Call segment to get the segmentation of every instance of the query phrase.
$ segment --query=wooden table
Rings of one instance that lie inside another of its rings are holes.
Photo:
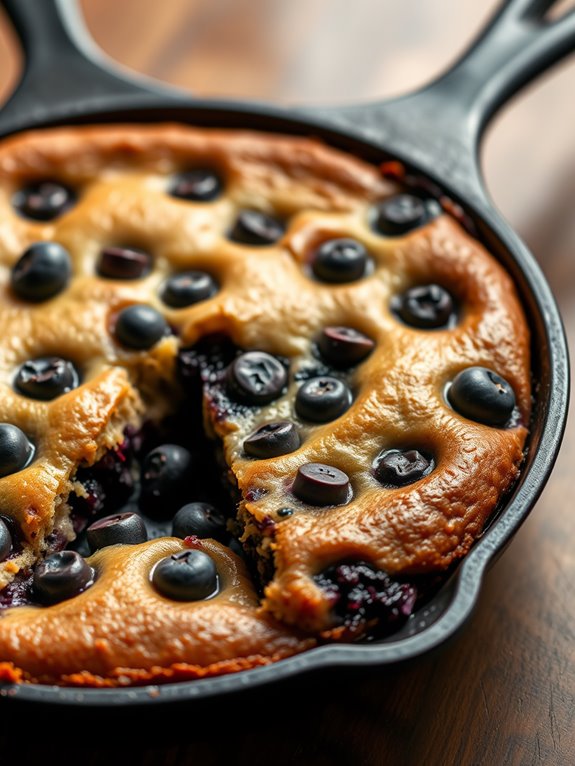
[[[570,766],[575,760],[575,518],[571,505],[574,493],[575,425],[570,421],[556,468],[538,504],[486,580],[477,610],[461,633],[435,654],[399,668],[341,676],[335,673],[196,707],[180,723],[166,710],[117,712],[105,722],[86,709],[74,715],[55,710],[38,734],[30,734],[30,719],[2,723],[0,763],[9,763],[8,752],[21,763],[43,762],[60,752],[58,763],[107,764],[263,764],[456,766]],[[82,0],[88,24],[99,45],[120,63],[204,95],[249,97],[285,103],[342,103],[392,95],[428,81],[461,51],[495,6],[494,0],[404,0],[400,3],[358,0],[164,0]],[[575,328],[575,61],[571,58],[524,93],[497,119],[484,143],[484,175],[496,203],[539,260],[560,304],[569,337]],[[1,32],[4,95],[16,77],[19,55],[4,23]],[[72,760],[72,749],[79,747],[82,757]]]

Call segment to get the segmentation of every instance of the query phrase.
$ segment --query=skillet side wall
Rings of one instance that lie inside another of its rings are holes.
[[[561,441],[567,413],[569,386],[568,354],[561,320],[553,297],[534,260],[523,244],[494,208],[476,200],[462,198],[449,184],[449,178],[440,173],[434,180],[472,215],[485,238],[515,279],[531,320],[533,335],[533,372],[538,388],[531,441],[524,472],[505,510],[461,566],[442,606],[444,618],[417,636],[371,647],[367,653],[360,647],[313,653],[280,669],[265,669],[241,680],[241,684],[250,687],[324,667],[341,664],[355,666],[395,663],[429,650],[443,642],[461,626],[474,608],[485,571],[502,551],[530,512],[552,470]],[[316,117],[311,113],[294,119],[283,111],[258,104],[186,101],[184,96],[124,91],[91,97],[85,108],[82,100],[76,101],[72,111],[56,107],[53,117],[40,113],[33,123],[19,123],[17,116],[4,124],[5,132],[63,124],[80,124],[135,121],[178,120],[196,125],[236,128],[240,127],[315,136],[373,162],[379,162],[391,156],[410,164],[411,154],[407,145],[403,156],[400,150],[388,152],[396,143],[393,126],[388,127],[389,146],[363,140],[360,133],[326,115]],[[16,698],[72,704],[139,704],[151,699],[149,690],[132,690],[128,693],[88,692],[67,695],[60,690],[26,688],[17,691]],[[208,697],[235,689],[236,679],[216,679],[193,686],[183,684],[177,689],[161,690],[154,701]],[[362,111],[355,110],[357,120]]]

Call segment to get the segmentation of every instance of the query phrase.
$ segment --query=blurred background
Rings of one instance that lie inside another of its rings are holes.
[[[506,553],[489,572],[477,614],[444,663],[427,662],[388,685],[389,694],[384,698],[377,678],[352,691],[356,712],[350,729],[349,707],[335,694],[314,706],[313,700],[298,719],[299,733],[310,741],[332,742],[335,751],[354,755],[341,763],[382,763],[370,750],[378,742],[379,752],[398,753],[404,745],[406,731],[420,733],[412,741],[418,764],[440,763],[429,754],[441,752],[443,732],[453,726],[454,742],[467,725],[481,732],[484,760],[469,752],[453,763],[499,764],[502,750],[509,754],[508,764],[575,763],[575,666],[573,662],[575,615],[562,607],[566,592],[573,592],[575,516],[571,511],[575,430],[571,422],[553,475],[538,504]],[[351,103],[397,95],[430,81],[463,51],[499,3],[490,0],[218,0],[79,0],[90,32],[103,51],[122,65],[204,96],[262,100],[289,105]],[[573,350],[575,327],[575,56],[570,57],[518,96],[492,123],[481,150],[484,175],[494,202],[538,259],[558,300]],[[17,80],[22,61],[16,40],[4,16],[0,14],[0,100],[7,97]],[[469,707],[452,705],[460,677],[471,672],[476,674]],[[257,736],[275,747],[274,728],[266,733],[257,728]],[[207,757],[215,743],[206,739],[197,754]],[[553,758],[567,742],[573,758]],[[554,15],[575,5],[573,1],[556,3]],[[508,704],[506,689],[515,689],[513,704]],[[314,764],[336,763],[318,758]],[[241,742],[249,737],[242,729]]]

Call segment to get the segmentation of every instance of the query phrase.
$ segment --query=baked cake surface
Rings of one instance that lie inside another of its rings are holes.
[[[0,143],[0,630],[0,679],[104,686],[181,679],[235,671],[278,660],[326,641],[351,640],[394,629],[416,608],[422,584],[467,554],[519,473],[529,424],[531,401],[528,327],[513,282],[493,256],[435,201],[383,177],[380,169],[310,139],[162,124],[61,128],[23,134]],[[180,507],[205,503],[192,520],[171,521]],[[206,500],[222,503],[216,525],[206,522]],[[213,498],[204,485],[216,475]],[[164,577],[158,563],[173,561]]]

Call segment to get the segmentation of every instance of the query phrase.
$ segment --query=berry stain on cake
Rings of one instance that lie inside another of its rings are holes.
[[[417,599],[417,590],[414,584],[396,582],[383,571],[375,569],[365,562],[347,562],[333,566],[316,576],[315,580],[330,602],[337,619],[352,635],[358,628],[365,632],[365,625],[377,626],[378,635],[392,633],[395,628],[402,625],[411,614]]]
[[[0,679],[13,682],[105,686],[174,682],[248,670],[333,642],[366,642],[395,635],[428,602],[492,520],[520,473],[531,414],[529,331],[513,282],[490,252],[422,186],[409,188],[379,168],[311,139],[164,124],[61,128],[27,133],[0,141],[0,211],[12,235],[1,244],[0,439]]]

